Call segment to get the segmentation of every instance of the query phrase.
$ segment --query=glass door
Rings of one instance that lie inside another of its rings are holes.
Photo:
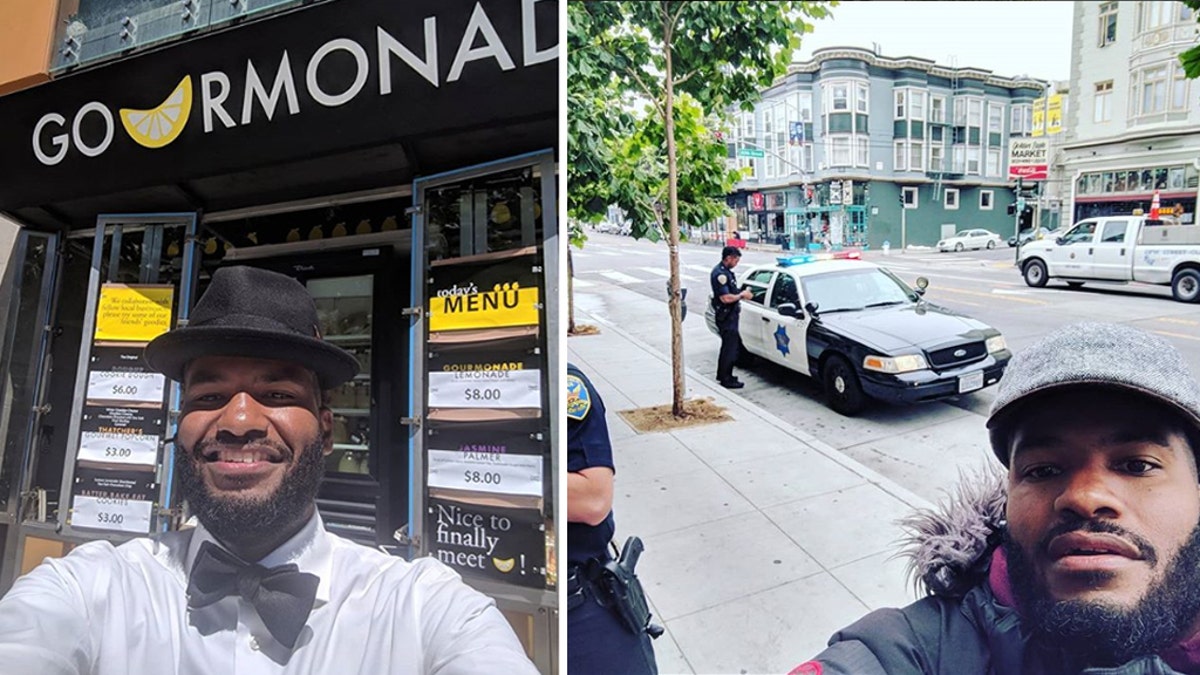
[[[354,378],[328,393],[328,404],[334,414],[333,452],[327,459],[326,467],[327,475],[365,475],[370,473],[370,445],[372,316],[374,291],[372,275],[310,279],[306,285],[315,301],[322,334],[326,340],[345,349],[358,359],[361,371]]]

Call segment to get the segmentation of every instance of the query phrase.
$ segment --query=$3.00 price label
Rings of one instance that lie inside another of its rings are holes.
[[[145,373],[110,371],[93,371],[88,374],[87,400],[122,401],[132,403],[155,403],[161,405],[163,401],[165,380],[163,375],[156,373]]]
[[[81,443],[77,458],[81,460],[138,465],[157,465],[158,458],[159,437],[152,435],[88,432],[81,432]]]
[[[525,369],[524,370],[486,371],[430,372],[429,377],[429,391],[428,406],[434,408],[540,408],[542,404],[541,397],[541,371]]]
[[[150,520],[153,503],[148,501],[106,498],[78,495],[74,499],[71,521],[72,527],[111,530],[147,534],[150,530]]]
[[[539,455],[480,453],[429,449],[428,483],[429,487],[450,488],[513,495],[543,496],[543,457]]]

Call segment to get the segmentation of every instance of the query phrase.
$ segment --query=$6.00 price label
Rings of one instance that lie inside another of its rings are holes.
[[[74,499],[71,521],[72,527],[111,530],[146,534],[150,532],[150,520],[153,504],[148,501],[106,498],[78,495]]]
[[[436,408],[541,408],[541,373],[537,370],[519,370],[497,371],[433,372],[429,373],[429,406]]]
[[[81,460],[139,465],[157,465],[158,459],[159,436],[153,435],[105,433],[84,431],[81,435],[81,441],[78,457]]]
[[[100,400],[121,401],[133,403],[163,403],[165,377],[157,373],[149,373],[106,371],[93,371],[88,374],[87,400]]]

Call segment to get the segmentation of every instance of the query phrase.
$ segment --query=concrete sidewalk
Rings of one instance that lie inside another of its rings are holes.
[[[893,559],[900,530],[893,521],[928,502],[802,431],[716,384],[710,373],[686,372],[687,397],[709,397],[732,414],[734,421],[664,433],[639,434],[626,424],[617,411],[671,402],[670,358],[601,317],[577,309],[577,321],[598,324],[601,334],[568,338],[569,359],[586,372],[605,401],[617,468],[614,503],[618,542],[637,533],[647,546],[638,570],[665,634],[654,643],[661,673],[784,673],[821,651],[832,633],[874,608],[905,605],[915,599],[904,575],[904,561]]]

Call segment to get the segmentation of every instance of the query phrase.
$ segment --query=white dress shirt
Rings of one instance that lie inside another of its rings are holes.
[[[198,675],[435,673],[445,675],[464,673],[537,673],[505,618],[488,597],[466,586],[455,571],[429,557],[410,562],[346,540],[326,531],[316,513],[303,529],[260,562],[266,568],[289,563],[320,578],[313,610],[293,651],[278,643],[265,628],[252,605],[236,595],[197,610],[187,608],[187,575],[202,542],[213,537],[202,527],[137,539],[116,547],[104,540],[83,544],[61,559],[50,559],[19,579],[0,603],[0,672],[4,675]]]

